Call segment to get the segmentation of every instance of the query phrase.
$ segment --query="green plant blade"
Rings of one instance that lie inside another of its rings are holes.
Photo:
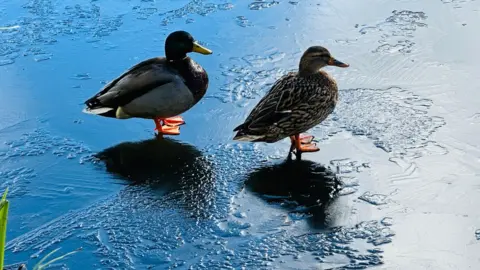
[[[4,257],[6,240],[6,236],[7,222],[9,205],[9,201],[6,199],[8,191],[8,187],[3,194],[2,198],[0,202],[0,269],[3,269],[4,263]]]
[[[43,264],[43,263],[47,258],[60,249],[61,248],[58,248],[49,253],[45,256],[34,266],[33,270],[41,270],[55,262],[60,260],[81,250],[82,248],[69,252],[63,255],[53,259]]]
[[[2,201],[6,200],[7,195],[8,191],[8,186],[4,192],[4,193],[2,197]]]
[[[72,251],[63,255],[53,259],[49,261],[44,264],[37,263],[39,264],[35,265],[34,270],[41,270],[57,261],[61,260],[66,257],[73,254],[78,252],[80,250],[76,250]],[[45,258],[41,260],[43,261]]]
[[[36,269],[35,267],[42,265],[43,262],[54,253],[58,251],[61,248],[57,248],[46,255],[38,262],[34,268],[35,269]]]

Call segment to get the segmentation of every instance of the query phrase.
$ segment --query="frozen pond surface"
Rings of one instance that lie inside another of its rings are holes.
[[[0,0],[0,189],[9,188],[10,207],[6,263],[28,262],[29,268],[51,250],[60,247],[63,253],[83,246],[83,251],[63,261],[68,269],[346,269],[476,269],[480,263],[480,211],[480,159],[479,52],[480,5],[474,0],[390,1],[371,0],[253,1],[154,0],[108,1]],[[164,39],[169,32],[183,28],[215,52],[212,56],[192,55],[209,73],[210,85],[205,99],[184,115],[187,123],[179,136],[161,141],[153,139],[153,121],[138,120],[119,121],[82,114],[82,102],[131,65],[152,56],[163,55]],[[336,58],[350,64],[348,69],[328,68],[340,86],[340,102],[334,114],[311,132],[319,139],[320,152],[305,155],[300,164],[284,164],[288,141],[270,145],[232,142],[233,130],[278,77],[296,67],[302,51],[312,44],[326,46]]]

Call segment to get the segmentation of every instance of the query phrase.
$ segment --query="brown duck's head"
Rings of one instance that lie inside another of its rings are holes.
[[[304,53],[301,58],[299,68],[300,73],[315,73],[320,69],[326,66],[335,66],[344,68],[349,67],[349,65],[338,60],[331,56],[330,52],[325,48],[321,46],[310,46]]]
[[[165,42],[165,50],[166,56],[168,60],[179,60],[185,58],[187,53],[194,52],[207,55],[213,52],[207,48],[202,46],[193,38],[191,34],[185,31],[177,31],[170,33]]]

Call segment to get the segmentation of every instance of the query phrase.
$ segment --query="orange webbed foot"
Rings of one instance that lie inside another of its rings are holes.
[[[185,124],[185,122],[181,116],[174,116],[176,117],[172,117],[163,119],[164,124],[171,126],[177,126]]]
[[[299,150],[301,152],[316,152],[320,150],[316,145],[316,143],[309,143],[307,144],[301,144],[297,151]]]
[[[164,125],[161,128],[161,130],[155,129],[156,130],[160,133],[166,135],[178,135],[180,134],[180,130],[178,126],[174,126]]]
[[[180,131],[179,126],[163,125],[162,124],[163,119],[157,118],[154,120],[156,126],[155,131],[159,132],[158,133],[158,135],[179,135],[180,133]]]

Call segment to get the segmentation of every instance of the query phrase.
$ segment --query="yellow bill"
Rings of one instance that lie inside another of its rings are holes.
[[[212,51],[209,49],[200,45],[196,40],[193,44],[193,48],[192,51],[195,52],[206,55],[211,54],[212,54]]]

